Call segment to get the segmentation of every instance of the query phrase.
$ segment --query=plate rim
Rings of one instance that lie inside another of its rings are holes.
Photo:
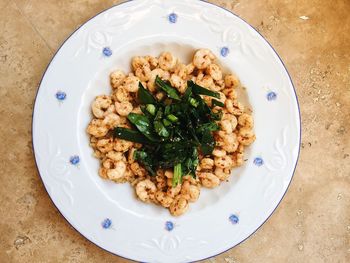
[[[205,0],[196,0],[221,9],[236,17],[253,30],[260,35],[263,40],[267,43],[279,60],[288,76],[293,89],[295,99],[298,111],[299,128],[298,141],[298,151],[293,171],[289,182],[281,198],[278,202],[275,207],[265,220],[248,236],[233,246],[216,254],[196,260],[196,261],[200,261],[215,257],[228,251],[239,245],[248,239],[260,229],[270,218],[275,212],[284,198],[293,180],[300,156],[302,131],[300,105],[294,83],[286,66],[281,57],[267,39],[256,29],[245,20],[231,10]],[[134,259],[119,255],[116,253],[108,250],[97,244],[74,227],[58,208],[49,193],[47,188],[44,183],[43,178],[38,167],[38,163],[34,143],[34,117],[36,102],[42,82],[48,70],[56,56],[68,40],[87,23],[103,13],[117,6],[123,5],[133,1],[134,0],[127,0],[118,4],[114,4],[107,8],[97,13],[88,19],[69,34],[60,45],[52,56],[43,73],[36,92],[33,103],[31,133],[33,154],[36,168],[42,184],[51,202],[64,219],[77,233],[99,248],[111,254],[134,262],[139,262]],[[194,261],[186,261],[190,263]]]

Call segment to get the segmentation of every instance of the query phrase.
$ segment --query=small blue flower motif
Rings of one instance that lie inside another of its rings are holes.
[[[55,95],[56,99],[60,101],[62,101],[66,99],[66,93],[62,91],[58,91]]]
[[[267,100],[270,101],[276,100],[277,96],[278,95],[274,92],[272,91],[268,93],[267,96]]]
[[[171,231],[174,229],[174,225],[173,222],[169,221],[166,221],[165,225],[165,229],[170,232]]]
[[[232,214],[229,218],[230,222],[233,224],[237,224],[239,221],[239,219],[237,215]]]
[[[264,163],[263,159],[259,157],[256,157],[253,162],[256,166],[262,166]]]
[[[80,159],[78,155],[73,155],[75,156],[71,156],[69,161],[71,161],[69,162],[73,165],[78,165],[80,161]]]
[[[170,23],[176,23],[177,22],[177,18],[178,18],[177,14],[173,13],[171,13],[170,15],[169,13],[168,19]]]
[[[108,229],[112,226],[112,222],[111,219],[107,218],[104,220],[103,220],[101,224],[104,229]]]
[[[222,47],[220,51],[221,56],[226,57],[229,53],[230,51],[228,47]]]
[[[110,57],[111,56],[113,52],[112,51],[109,47],[104,47],[103,49],[103,53],[106,57]]]

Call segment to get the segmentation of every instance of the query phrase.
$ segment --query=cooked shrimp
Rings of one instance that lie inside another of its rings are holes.
[[[239,143],[243,144],[244,145],[249,145],[255,141],[256,137],[253,131],[249,128],[244,127],[239,130],[238,139]]]
[[[104,116],[105,111],[111,106],[112,102],[112,100],[110,96],[103,95],[101,96],[97,96],[95,100],[92,105],[92,111],[95,117],[98,118],[103,118]]]
[[[108,128],[103,124],[103,120],[99,119],[93,119],[87,128],[87,132],[91,135],[97,138],[99,138],[105,136],[108,132]]]
[[[184,181],[184,182],[181,189],[181,195],[185,198],[190,202],[194,202],[198,200],[200,194],[200,190],[198,186],[192,185],[191,185],[189,181]]]
[[[109,129],[111,129],[115,127],[119,124],[122,124],[120,116],[118,116],[118,115],[114,113],[109,113],[111,114],[106,115],[104,119],[103,120],[103,125],[107,127]]]
[[[220,183],[220,182],[219,178],[212,173],[206,172],[202,173],[199,173],[199,178],[201,182],[202,185],[207,188],[213,188],[217,187]]]
[[[106,154],[106,157],[115,162],[119,161],[123,161],[126,162],[126,159],[122,152],[117,152],[112,150],[110,151]]]
[[[175,57],[169,52],[163,52],[159,57],[158,61],[159,65],[160,68],[166,71],[171,71],[175,68],[177,61],[176,57]]]
[[[241,125],[241,126],[246,128],[249,129],[253,128],[253,117],[251,115],[244,113],[243,114],[239,116],[238,121],[239,125]]]
[[[150,66],[150,67],[152,70],[158,66],[158,58],[151,56],[145,56],[144,58],[146,59]]]
[[[127,101],[123,101],[125,102],[115,102],[115,106],[117,113],[121,116],[127,116],[133,109],[133,107],[131,103]]]
[[[144,202],[149,202],[153,200],[154,198],[154,193],[155,193],[157,189],[155,185],[151,180],[147,179],[146,179],[139,182],[138,183],[135,188],[136,190],[136,194],[139,199]]]
[[[182,195],[178,195],[171,204],[169,208],[170,213],[175,216],[179,216],[183,214],[188,210],[189,206],[189,204],[186,198],[185,199]]]
[[[177,89],[180,93],[184,93],[187,87],[187,84],[185,80],[184,80],[179,76],[175,74],[172,74],[170,78],[170,82],[173,87],[177,88]]]
[[[129,141],[121,139],[115,139],[114,146],[114,150],[116,150],[118,152],[127,152],[133,145],[133,143]]]
[[[124,175],[124,174],[126,170],[126,164],[122,161],[116,161],[118,162],[114,163],[114,168],[112,169],[107,170],[107,177],[112,180],[119,183],[125,182],[127,179]]]
[[[216,157],[222,157],[226,155],[226,151],[222,149],[215,147],[212,153],[212,155],[214,155]]]
[[[125,75],[123,71],[119,70],[115,71],[110,74],[110,82],[113,89],[118,88],[121,84],[126,76]]]
[[[221,122],[225,120],[226,120],[230,121],[232,128],[232,130],[235,130],[237,126],[238,122],[236,117],[234,115],[225,113],[222,118]]]
[[[214,160],[210,158],[203,158],[200,163],[201,170],[202,169],[209,169],[209,170],[213,168],[214,164]]]
[[[232,100],[236,100],[237,98],[237,93],[235,89],[231,88],[225,88],[224,90],[223,88],[223,92],[226,96],[227,97]]]
[[[233,132],[233,126],[231,121],[227,120],[222,120],[220,123],[221,129],[225,132],[229,134]]]
[[[174,198],[176,196],[180,193],[181,189],[181,184],[178,184],[177,186],[169,188],[167,191],[167,193],[169,196]]]
[[[231,168],[233,163],[232,162],[232,158],[231,160],[230,156],[225,156],[221,157],[216,157],[214,158],[215,166],[223,169],[226,168]]]
[[[157,191],[155,194],[155,199],[164,207],[168,208],[174,200],[173,198],[168,195],[164,192],[160,191]]]
[[[227,99],[225,102],[226,110],[227,108],[228,112],[233,114],[237,116],[242,115],[244,110],[244,107],[241,103],[237,102],[236,102],[230,99]]]
[[[147,174],[146,170],[142,167],[137,162],[133,162],[130,166],[131,171],[136,175],[140,177],[145,177]]]
[[[237,88],[235,87],[239,86],[239,82],[238,78],[235,75],[231,74],[230,75],[226,75],[225,78],[225,83],[226,87],[233,88]]]
[[[228,169],[224,169],[217,167],[214,172],[215,176],[216,176],[222,181],[224,181],[228,179],[230,175],[229,171],[230,170],[226,171]]]
[[[210,75],[213,78],[211,79],[217,80],[221,80],[222,78],[222,72],[219,66],[215,64],[210,64],[206,69],[206,74]]]
[[[203,78],[199,79],[197,77],[196,84],[197,84],[205,88],[209,89],[213,89],[213,87],[215,87],[214,81],[213,80],[211,76],[207,75],[206,74]]]
[[[214,54],[208,49],[199,49],[195,54],[193,60],[193,65],[199,69],[204,69],[208,67],[212,62],[215,58]]]
[[[135,56],[134,58],[133,56],[132,63],[131,62],[132,66],[132,67],[135,72],[138,68],[139,69],[146,67],[150,68],[150,64],[148,60],[147,61],[146,57],[139,56]]]
[[[125,78],[122,85],[126,90],[126,91],[130,92],[134,92],[138,91],[139,84],[140,80],[137,77],[130,75],[129,76]]]
[[[115,90],[115,91],[112,96],[115,101],[123,102],[126,101],[132,101],[133,99],[133,98],[129,92],[127,91],[125,87],[121,86]]]
[[[103,153],[109,152],[109,151],[113,150],[113,139],[111,138],[107,138],[109,139],[101,139],[97,141],[96,146],[99,151]]]

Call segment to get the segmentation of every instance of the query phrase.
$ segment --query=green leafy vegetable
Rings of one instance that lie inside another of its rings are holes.
[[[167,114],[167,119],[171,121],[172,122],[177,122],[178,120],[178,119],[175,115],[171,114],[169,114],[168,116]]]
[[[139,161],[151,175],[155,175],[155,167],[154,162],[151,156],[146,152],[141,150],[137,150],[136,152],[135,150],[134,156],[135,160]]]
[[[149,91],[145,89],[141,83],[142,82],[139,82],[138,97],[139,102],[142,104],[156,104],[157,102],[155,98],[153,96]]]
[[[215,141],[213,136],[208,129],[203,132],[203,134],[201,142],[201,148],[203,155],[207,155],[211,154],[215,146]]]
[[[147,104],[146,107],[147,111],[152,115],[155,115],[156,107],[152,104]]]
[[[127,118],[131,123],[135,125],[138,130],[150,140],[153,141],[158,141],[154,134],[154,133],[151,127],[151,123],[149,119],[144,115],[134,113],[130,113]]]
[[[167,93],[168,96],[173,99],[177,100],[181,100],[181,99],[176,89],[170,86],[170,85],[163,81],[157,76],[155,82],[157,86]]]
[[[137,131],[135,130],[120,127],[116,127],[114,130],[114,136],[119,138],[122,139],[138,143],[145,144],[150,143],[150,141],[144,136]]]
[[[138,99],[140,103],[140,107],[143,114],[130,113],[127,118],[136,129],[128,129],[120,127],[115,128],[114,133],[115,137],[143,144],[142,148],[136,151],[134,157],[139,163],[143,165],[150,175],[154,176],[158,168],[169,169],[174,169],[173,186],[175,186],[181,182],[183,176],[188,175],[196,177],[196,170],[199,163],[199,152],[204,155],[210,155],[215,147],[215,140],[212,132],[218,131],[219,127],[216,121],[220,120],[223,112],[216,109],[211,109],[206,103],[200,95],[204,95],[219,98],[219,93],[208,90],[190,81],[184,95],[180,97],[179,92],[168,83],[162,80],[157,76],[155,82],[156,86],[167,93],[168,99],[161,101],[157,101],[153,95],[140,84],[138,92]],[[212,106],[223,106],[221,102],[212,98]]]
[[[212,100],[212,106],[215,107],[215,106],[224,107],[224,103],[221,102],[217,100],[213,99]]]
[[[178,185],[180,183],[181,183],[182,174],[182,170],[181,163],[179,163],[174,166],[174,174],[172,180],[172,186],[174,187]]]
[[[188,81],[188,86],[192,88],[193,93],[197,94],[198,95],[204,95],[214,97],[216,98],[220,98],[220,94],[218,92],[214,92],[200,86],[196,84],[192,81]]]

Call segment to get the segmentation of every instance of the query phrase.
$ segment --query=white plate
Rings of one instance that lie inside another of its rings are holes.
[[[289,185],[297,162],[300,140],[300,120],[296,95],[288,74],[280,59],[268,43],[252,27],[230,12],[203,1],[137,0],[114,6],[91,19],[70,36],[57,53],[44,74],[36,99],[33,120],[33,140],[36,162],[45,186],[53,202],[72,226],[89,240],[104,249],[123,257],[144,262],[182,262],[198,260],[213,256],[233,247],[248,237],[261,226],[279,204]],[[98,161],[93,157],[85,130],[91,118],[89,105],[97,94],[110,93],[109,74],[113,69],[121,68],[128,72],[131,57],[135,55],[157,54],[167,49],[184,60],[189,60],[193,50],[201,47],[208,47],[214,52],[223,66],[236,73],[247,90],[253,110],[257,140],[246,153],[248,159],[242,168],[234,170],[230,181],[213,190],[202,191],[199,201],[191,206],[187,214],[175,219],[165,209],[137,201],[130,185],[102,180],[98,175]]]

